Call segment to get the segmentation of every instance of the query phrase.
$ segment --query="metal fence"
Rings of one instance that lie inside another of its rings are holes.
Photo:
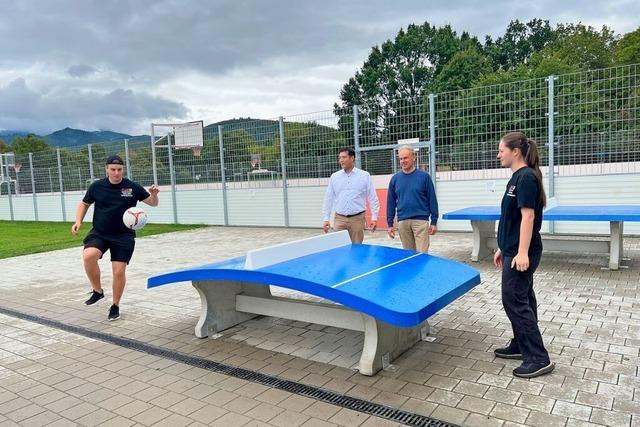
[[[58,149],[15,155],[15,159],[2,165],[1,196],[49,193],[82,192],[96,179],[104,176],[104,161],[109,154],[120,154],[126,161],[126,176],[146,186],[154,183],[170,186],[175,198],[175,192],[202,189],[281,188],[286,201],[287,188],[324,185],[328,177],[338,168],[337,157],[339,147],[355,147],[358,165],[375,175],[391,174],[397,170],[396,151],[403,140],[413,139],[419,148],[418,166],[430,172],[437,171],[438,180],[485,179],[500,166],[496,158],[497,143],[501,135],[510,130],[521,130],[538,141],[543,164],[555,172],[549,174],[549,194],[554,195],[554,176],[640,172],[640,64],[609,68],[389,101],[383,105],[335,106],[332,110],[268,119],[238,119],[204,127],[204,145],[200,156],[190,150],[156,146],[155,163],[150,139],[97,143],[73,149]]]

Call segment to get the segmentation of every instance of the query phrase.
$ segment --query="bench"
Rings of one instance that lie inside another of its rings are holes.
[[[555,251],[572,253],[609,255],[608,269],[615,270],[621,268],[620,262],[623,256],[624,221],[640,221],[640,205],[573,205],[551,207],[543,212],[544,221],[602,221],[609,222],[610,228],[610,234],[608,240],[596,240],[592,238],[550,238],[543,236],[543,243],[545,251]],[[471,257],[472,261],[478,261],[492,255],[497,246],[496,237],[496,221],[500,220],[500,208],[495,206],[473,206],[443,214],[443,220],[470,220],[473,232],[473,248]]]
[[[218,333],[259,315],[264,315],[319,324],[364,332],[364,342],[358,370],[365,375],[373,375],[385,365],[410,348],[429,332],[428,318],[479,283],[479,273],[467,265],[433,256],[391,247],[363,244],[351,244],[347,231],[343,231],[250,251],[247,256],[157,275],[148,279],[147,287],[152,288],[171,283],[191,281],[201,298],[201,315],[195,327],[195,335],[201,338]],[[314,302],[271,296],[269,284],[321,297],[329,302]]]

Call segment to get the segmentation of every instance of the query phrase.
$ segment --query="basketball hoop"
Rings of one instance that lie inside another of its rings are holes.
[[[194,157],[200,157],[201,155],[202,150],[202,146],[193,146],[192,149]]]

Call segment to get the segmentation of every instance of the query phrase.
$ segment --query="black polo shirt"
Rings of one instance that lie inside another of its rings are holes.
[[[125,234],[134,234],[134,232],[125,226],[122,219],[124,213],[128,208],[136,206],[137,202],[144,200],[151,195],[140,185],[130,180],[125,178],[119,184],[112,184],[107,177],[91,184],[82,201],[87,204],[91,204],[95,203],[93,217],[93,226],[94,230],[101,234],[109,236]]]
[[[504,256],[511,257],[517,255],[520,237],[520,228],[522,219],[521,208],[532,208],[535,214],[532,237],[528,253],[530,255],[539,255],[542,251],[542,240],[540,235],[543,207],[540,200],[538,181],[532,169],[528,167],[523,167],[514,173],[508,183],[501,204],[501,217],[498,229],[498,245]]]

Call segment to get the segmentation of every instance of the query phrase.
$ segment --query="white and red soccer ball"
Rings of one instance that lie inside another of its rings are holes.
[[[131,207],[126,210],[123,215],[123,222],[126,227],[132,230],[138,230],[142,228],[146,225],[148,218],[144,210],[138,207]]]

